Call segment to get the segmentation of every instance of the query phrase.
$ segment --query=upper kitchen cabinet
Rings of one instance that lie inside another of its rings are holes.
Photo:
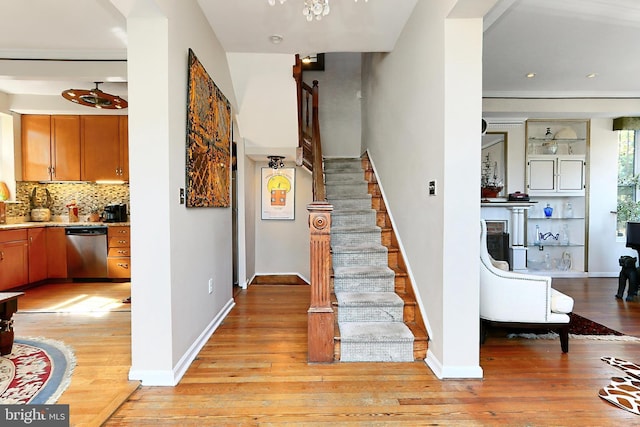
[[[128,116],[119,116],[120,143],[120,154],[121,172],[122,180],[127,181],[129,180],[129,167],[128,144]]]
[[[81,179],[80,168],[81,157],[80,152],[80,116],[74,115],[23,115],[21,120],[22,124],[22,143],[23,181],[77,181]]]
[[[127,116],[81,116],[82,169],[81,174],[82,180],[89,181],[102,181],[109,180],[128,181],[128,149],[127,126]]]

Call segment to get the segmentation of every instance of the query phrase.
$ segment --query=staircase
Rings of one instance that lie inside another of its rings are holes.
[[[335,358],[344,361],[411,361],[425,358],[427,338],[419,319],[413,294],[407,291],[407,276],[399,259],[400,255],[394,243],[394,235],[373,172],[370,168],[365,175],[361,158],[333,158],[324,160],[325,183],[327,200],[333,207],[331,231],[331,245],[333,268],[333,303],[337,311],[337,330]]]

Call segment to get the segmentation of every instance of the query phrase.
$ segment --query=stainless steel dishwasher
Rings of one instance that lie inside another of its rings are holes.
[[[92,227],[74,226],[65,228],[67,256],[67,272],[69,278],[107,278],[107,227],[103,226]]]

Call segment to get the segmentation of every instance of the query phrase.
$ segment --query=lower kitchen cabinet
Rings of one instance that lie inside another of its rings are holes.
[[[28,282],[32,283],[47,279],[48,274],[47,267],[47,251],[46,228],[42,227],[32,228],[27,230],[28,242],[28,268],[29,272],[28,277]]]
[[[109,278],[131,278],[130,267],[130,226],[110,226],[108,229],[108,254],[107,261]]]
[[[67,278],[67,268],[66,245],[65,229],[62,227],[51,227],[46,229],[46,233],[47,247],[46,251],[47,269],[47,274],[48,278]]]
[[[0,290],[4,290],[23,285],[28,282],[29,272],[28,253],[27,230],[8,230],[6,231],[0,231]]]

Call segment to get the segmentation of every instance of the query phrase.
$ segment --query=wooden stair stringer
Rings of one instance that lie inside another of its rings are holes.
[[[372,207],[376,212],[376,223],[382,230],[382,243],[388,250],[388,265],[395,273],[395,292],[404,300],[404,322],[415,336],[413,351],[415,360],[425,360],[428,347],[428,336],[423,318],[416,299],[413,285],[408,274],[404,258],[400,250],[395,232],[384,202],[375,174],[368,157],[365,153],[362,157],[362,165],[365,172],[365,179],[368,183],[368,191],[372,198]]]

